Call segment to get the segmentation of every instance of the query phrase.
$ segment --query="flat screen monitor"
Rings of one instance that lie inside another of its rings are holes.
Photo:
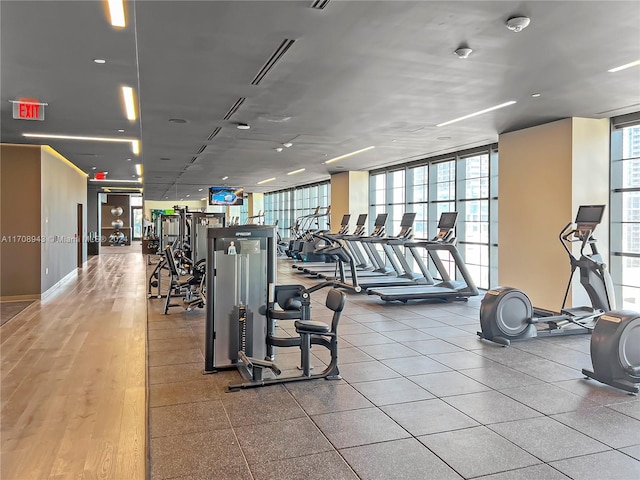
[[[209,190],[209,205],[236,206],[243,205],[243,195],[244,193],[243,188],[236,187],[216,186],[212,186]]]
[[[341,226],[345,226],[349,224],[351,214],[344,214],[341,221]]]
[[[401,220],[400,227],[412,227],[414,223],[417,213],[404,213],[403,216]]]
[[[587,224],[596,225],[600,223],[602,219],[605,207],[605,205],[581,205],[578,211],[575,222],[577,224]]]
[[[458,212],[443,212],[440,217],[438,224],[438,229],[452,229],[456,226],[457,220]]]
[[[358,217],[356,225],[359,226],[364,226],[368,215],[366,214],[360,214]]]
[[[387,223],[386,222],[388,214],[386,213],[380,213],[382,214],[378,214],[375,221],[374,226],[378,227],[383,226]]]

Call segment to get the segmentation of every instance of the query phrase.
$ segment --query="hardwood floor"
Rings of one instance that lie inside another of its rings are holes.
[[[69,282],[37,306],[29,309],[0,328],[1,433],[0,476],[1,480],[54,479],[144,479],[146,475],[146,283],[145,276],[146,256],[131,254],[105,254],[91,258],[75,279]]]

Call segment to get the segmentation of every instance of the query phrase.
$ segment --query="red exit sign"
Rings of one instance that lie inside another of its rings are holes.
[[[47,104],[30,99],[21,99],[17,101],[12,101],[13,107],[13,119],[34,120],[44,121],[44,108]]]

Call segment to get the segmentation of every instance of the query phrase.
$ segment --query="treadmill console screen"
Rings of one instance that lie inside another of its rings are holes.
[[[356,224],[358,226],[364,226],[368,215],[366,214],[360,214],[358,217]]]
[[[387,218],[388,214],[384,213],[382,213],[377,215],[374,225],[376,227],[384,226],[386,223]]]
[[[341,221],[341,226],[345,226],[349,224],[350,218],[350,214],[344,214]]]
[[[402,218],[401,221],[400,226],[403,227],[409,227],[413,226],[415,218],[417,214],[418,213],[405,213]]]
[[[458,212],[445,212],[441,214],[440,219],[438,225],[438,229],[448,229],[448,230],[452,229],[456,226],[457,220]]]

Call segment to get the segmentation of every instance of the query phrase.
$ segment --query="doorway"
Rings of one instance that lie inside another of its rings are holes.
[[[131,212],[132,210],[132,228],[133,226],[132,235],[132,240],[136,240],[138,241],[142,240],[143,232],[143,218],[142,207],[132,207]]]

